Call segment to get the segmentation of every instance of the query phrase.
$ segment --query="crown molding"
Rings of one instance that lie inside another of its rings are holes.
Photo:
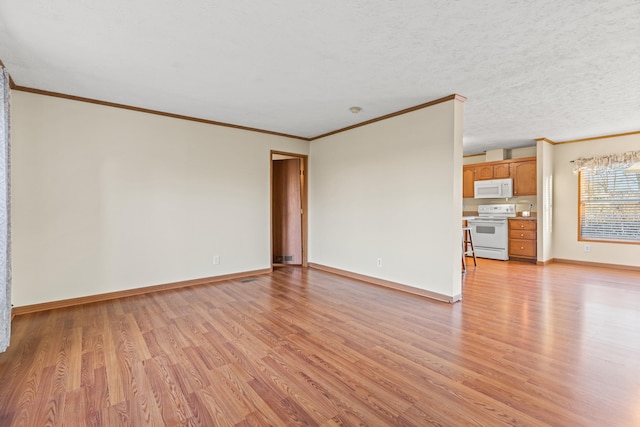
[[[14,90],[77,101],[117,108],[140,112],[202,123],[220,126],[249,131],[285,137],[307,141],[309,141],[309,138],[277,132],[228,123],[199,118],[156,110],[149,109],[116,103],[72,95],[21,86],[14,86]]]
[[[359,123],[310,138],[309,140],[312,141],[360,127],[367,125],[390,118],[394,117],[418,110],[449,101],[454,100],[465,102],[467,98],[458,94],[453,94],[448,96],[408,108]]]
[[[208,124],[261,133],[307,141],[312,141],[390,118],[435,105],[452,100],[456,100],[461,102],[465,102],[467,98],[458,94],[454,94],[382,116],[313,137],[305,137],[228,123],[194,117],[133,106],[66,94],[16,85],[10,73],[9,75],[9,84],[11,89],[31,93],[55,97],[134,111]],[[553,145],[557,145],[590,141],[602,139],[640,134],[640,130],[631,132],[621,133],[557,142],[544,137],[535,139],[536,142],[545,142]],[[484,155],[484,153],[464,156],[469,157]],[[5,68],[6,67],[0,58],[0,67]]]
[[[461,102],[465,102],[467,98],[458,94],[454,94],[382,116],[363,122],[343,128],[310,138],[306,137],[239,125],[194,117],[138,107],[90,98],[83,97],[56,92],[15,85],[11,87],[14,90],[41,95],[54,97],[105,106],[164,116],[179,119],[220,126],[261,133],[307,141],[311,141],[383,120],[435,105],[452,100],[456,100]]]
[[[552,145],[556,145],[557,143],[547,138],[536,138],[535,141],[538,142],[546,142]]]
[[[634,131],[630,132],[605,135],[593,137],[578,139],[555,142],[547,138],[537,138],[536,141],[546,142],[552,145],[558,145],[591,141],[610,138],[627,136],[632,135],[640,134],[640,131]]]
[[[305,137],[262,129],[206,119],[139,107],[96,99],[72,95],[23,86],[16,85],[11,75],[9,75],[9,81],[10,89],[30,93],[89,103],[99,105],[158,115],[173,118],[249,131],[307,141],[312,141],[359,127],[418,110],[452,100],[454,100],[465,103],[467,97],[458,94],[454,94],[401,110],[343,128],[313,137]],[[6,68],[1,59],[0,58],[0,66]]]
[[[255,132],[307,141],[311,141],[373,123],[452,100],[461,102],[465,102],[467,98],[458,94],[454,94],[382,116],[323,134],[313,137],[305,137],[262,129],[211,120],[167,112],[128,105],[90,98],[72,95],[23,86],[16,85],[10,74],[9,79],[10,88],[13,90],[82,102],[140,112],[208,124]],[[6,68],[1,59],[0,66]]]
[[[633,131],[631,132],[621,133],[605,135],[593,137],[579,139],[556,142],[555,145],[563,144],[576,143],[597,140],[618,137],[640,134],[640,131]]]

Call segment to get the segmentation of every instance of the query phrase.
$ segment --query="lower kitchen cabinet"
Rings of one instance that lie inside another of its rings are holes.
[[[509,240],[508,245],[509,259],[515,259],[536,262],[537,256],[537,221],[535,217],[530,218],[509,218]]]

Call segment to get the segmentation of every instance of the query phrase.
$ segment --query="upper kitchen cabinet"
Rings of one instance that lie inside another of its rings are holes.
[[[494,172],[493,165],[489,164],[485,165],[475,165],[475,179],[478,180],[486,180],[493,179],[494,177]]]
[[[484,180],[495,179],[510,178],[510,164],[502,162],[497,164],[493,163],[481,164],[476,164],[472,166],[475,168],[475,180]],[[467,165],[470,167],[473,165]]]
[[[463,198],[473,198],[474,196],[475,167],[475,165],[464,165],[463,168]]]
[[[493,165],[493,179],[498,179],[509,178],[510,176],[510,169],[509,164],[497,164]]]
[[[537,191],[536,167],[536,157],[521,158],[490,162],[463,165],[463,198],[474,198],[474,181],[496,179],[513,178],[513,196],[519,196],[536,195]]]
[[[536,160],[529,160],[525,161],[511,163],[511,176],[513,180],[514,196],[536,195],[537,191],[537,171]]]

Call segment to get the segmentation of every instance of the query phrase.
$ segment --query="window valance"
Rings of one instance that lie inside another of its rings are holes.
[[[625,169],[635,163],[640,162],[640,151],[629,151],[622,153],[612,154],[581,158],[572,161],[574,174],[583,170],[620,169]]]

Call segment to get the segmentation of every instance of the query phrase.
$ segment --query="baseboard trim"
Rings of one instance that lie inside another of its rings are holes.
[[[554,263],[554,259],[553,258],[545,261],[536,261],[536,265],[540,265],[543,266],[548,265]]]
[[[442,294],[421,289],[402,284],[352,272],[310,262],[309,267],[342,276],[362,281],[370,284],[420,296],[446,303],[454,303],[462,299],[462,295],[456,295],[452,297]]]
[[[273,271],[272,268],[263,269],[229,274],[169,283],[125,290],[93,295],[30,305],[14,307],[12,310],[12,318],[16,316],[67,307],[105,301],[132,296],[177,289],[208,284],[212,284],[218,282],[243,278],[250,276],[269,274]]]
[[[636,271],[640,271],[640,266],[634,266],[618,264],[603,263],[574,260],[557,258],[553,258],[551,261],[556,263],[560,263],[577,265],[606,268]]]

